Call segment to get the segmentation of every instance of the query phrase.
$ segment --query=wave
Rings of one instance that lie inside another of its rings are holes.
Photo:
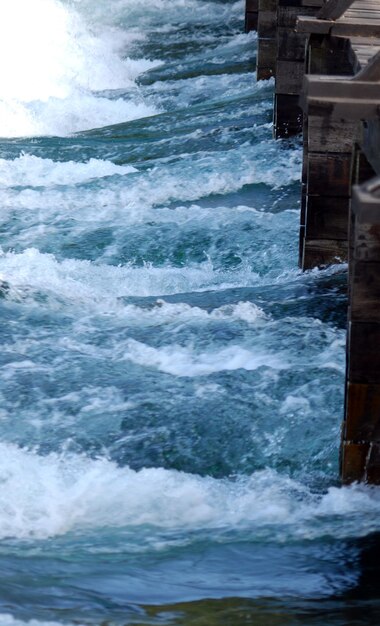
[[[123,175],[137,171],[134,167],[126,165],[120,166],[116,165],[110,161],[106,161],[92,158],[85,162],[70,161],[60,162],[56,162],[50,159],[44,159],[28,154],[23,153],[17,158],[12,160],[0,159],[0,186],[8,187],[21,186],[48,187],[58,185],[75,185],[95,179],[116,175],[124,176]]]
[[[0,53],[3,59],[9,60],[0,67],[0,136],[50,135],[65,135],[78,131],[155,114],[157,110],[145,104],[135,82],[137,75],[158,64],[149,60],[133,61],[121,57],[120,44],[116,39],[99,37],[87,27],[77,11],[57,0],[4,0],[1,5],[0,16]],[[131,91],[129,101],[118,99],[111,101],[98,92],[128,87]]]
[[[0,537],[43,538],[61,535],[74,531],[87,531],[92,528],[140,528],[146,526],[169,530],[168,541],[177,537],[178,530],[184,532],[204,530],[213,531],[250,531],[253,536],[269,539],[308,539],[325,536],[344,537],[365,535],[379,529],[380,495],[377,490],[357,485],[346,488],[331,487],[326,494],[316,494],[300,483],[272,470],[258,471],[249,476],[232,479],[217,479],[157,468],[136,471],[120,467],[104,458],[92,460],[81,455],[53,454],[44,457],[13,445],[0,443]]]

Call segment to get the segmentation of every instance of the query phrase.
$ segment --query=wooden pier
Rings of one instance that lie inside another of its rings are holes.
[[[341,474],[344,483],[359,481],[380,485],[380,0],[259,0],[257,4],[247,0],[247,14],[256,5],[256,19],[246,20],[247,28],[258,28],[257,79],[275,78],[274,121],[274,137],[279,138],[303,133],[303,155],[299,261],[300,267],[305,270],[348,260],[348,322],[345,414],[342,427]]]

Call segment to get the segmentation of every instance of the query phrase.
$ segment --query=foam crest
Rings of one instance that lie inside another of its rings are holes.
[[[122,468],[105,459],[90,459],[79,455],[51,454],[45,457],[3,442],[0,446],[0,537],[43,538],[61,535],[74,531],[115,527],[135,529],[145,525],[170,531],[178,531],[223,529],[230,530],[249,529],[256,536],[291,538],[309,538],[339,533],[341,537],[368,533],[379,529],[380,496],[377,490],[356,486],[341,489],[331,488],[326,495],[313,494],[298,482],[271,470],[258,471],[250,476],[233,479],[217,479],[157,468],[134,471],[127,467]]]
[[[19,255],[11,252],[0,255],[0,273],[10,284],[11,289],[10,296],[14,293],[22,296],[24,290],[40,290],[45,293],[51,292],[57,296],[79,305],[103,302],[107,306],[117,298],[125,296],[154,296],[195,291],[203,291],[212,287],[221,289],[256,281],[257,275],[245,268],[240,272],[219,272],[214,269],[212,263],[206,262],[195,267],[179,268],[169,267],[157,268],[147,265],[143,267],[98,265],[89,261],[69,259],[58,262],[52,254],[41,254],[37,249],[28,249]]]
[[[258,350],[254,352],[238,346],[233,345],[218,351],[198,354],[190,349],[175,345],[157,349],[134,340],[128,340],[127,349],[124,355],[125,359],[146,367],[154,367],[161,371],[175,376],[188,377],[206,376],[218,372],[242,369],[250,371],[256,370],[263,366],[278,370],[289,368],[285,355],[275,355],[268,352],[263,353]]]
[[[62,626],[62,622],[42,621],[36,619],[32,619],[27,621],[23,621],[18,619],[14,617],[9,614],[0,614],[0,626]],[[75,626],[81,626],[78,621]]]
[[[164,162],[125,181],[121,176],[103,185],[101,180],[91,188],[77,189],[74,185],[64,190],[48,187],[61,179],[67,181],[71,169],[73,182],[84,180],[87,173],[91,177],[131,171],[125,166],[116,166],[107,161],[93,160],[86,164],[77,163],[77,175],[71,162],[65,164],[26,155],[12,161],[3,162],[3,185],[22,184],[21,178],[25,174],[25,180],[36,188],[18,191],[0,188],[0,201],[9,208],[45,211],[44,222],[48,221],[48,216],[62,215],[62,211],[72,212],[75,204],[75,216],[85,220],[116,221],[120,220],[122,224],[143,222],[147,217],[148,211],[154,207],[160,207],[160,211],[148,217],[160,221],[185,221],[204,218],[205,210],[195,205],[190,208],[178,207],[174,210],[162,211],[172,202],[193,202],[206,197],[237,192],[247,185],[263,184],[275,189],[291,184],[300,178],[300,152],[297,148],[285,156],[269,141],[265,158],[263,158],[263,145],[256,146],[242,145],[239,149],[212,154],[204,153],[198,156],[184,155],[169,165]],[[238,214],[250,211],[256,221],[276,222],[280,217],[242,206],[238,207],[235,212],[221,206],[214,213],[213,219],[235,219]],[[49,186],[41,191],[38,185]],[[96,216],[93,209],[97,205]]]
[[[46,187],[54,185],[72,185],[88,181],[95,178],[101,178],[116,175],[122,176],[129,173],[138,171],[130,165],[118,166],[111,162],[92,158],[87,163],[70,161],[62,162],[56,162],[50,159],[45,159],[26,154],[22,154],[17,158],[13,160],[0,159],[0,184],[7,187],[18,186],[42,186]]]
[[[210,24],[215,27],[216,22],[225,24],[226,20],[236,17],[240,18],[243,10],[243,4],[241,0],[224,5],[218,2],[194,0],[157,0],[152,4],[142,4],[140,0],[119,0],[113,4],[113,12],[109,12],[109,3],[104,0],[97,1],[96,5],[90,0],[80,0],[80,9],[89,19],[102,25],[107,24],[113,26],[122,22],[125,27],[151,23],[164,32],[169,31],[173,28],[178,28],[178,23],[191,23]],[[181,42],[186,34],[181,32]]]
[[[2,0],[0,16],[0,56],[11,61],[2,63],[0,70],[0,136],[17,136],[43,134],[63,135],[87,128],[119,122],[155,113],[155,109],[144,104],[134,82],[137,75],[155,64],[143,60],[139,63],[121,59],[117,45],[113,44],[111,39],[105,40],[88,30],[78,13],[55,0]],[[98,96],[94,92],[128,87],[134,90],[135,96],[130,103],[121,99],[114,101]]]
[[[134,317],[141,323],[141,321],[157,324],[157,319],[167,322],[174,321],[190,322],[194,320],[198,322],[205,321],[229,320],[234,321],[241,321],[251,324],[255,324],[261,320],[266,320],[267,316],[261,308],[254,303],[241,301],[236,304],[230,304],[222,306],[210,311],[183,303],[169,303],[160,299],[155,302],[150,309],[145,309],[132,305],[126,306],[123,311],[129,318]]]

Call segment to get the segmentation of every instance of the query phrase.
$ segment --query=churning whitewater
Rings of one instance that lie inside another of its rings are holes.
[[[301,152],[298,142],[274,142],[271,135],[272,83],[254,81],[255,34],[243,35],[243,1],[162,0],[146,5],[137,0],[3,0],[0,9],[0,81],[0,193],[1,209],[0,293],[2,348],[0,359],[0,625],[59,623],[188,624],[175,610],[157,609],[158,619],[147,607],[230,598],[311,601],[348,593],[360,580],[358,539],[379,531],[380,496],[374,489],[338,486],[338,452],[345,360],[345,267],[301,274],[296,268]]]

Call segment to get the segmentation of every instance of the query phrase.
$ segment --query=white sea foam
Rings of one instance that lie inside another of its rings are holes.
[[[0,273],[10,284],[12,289],[22,295],[22,290],[28,288],[54,294],[76,304],[104,301],[108,307],[108,299],[114,301],[116,297],[131,296],[155,296],[194,291],[203,291],[212,287],[220,289],[255,282],[257,275],[246,268],[240,272],[219,272],[214,269],[212,263],[208,262],[194,267],[180,268],[169,267],[157,268],[148,265],[143,267],[98,265],[89,261],[69,259],[59,262],[50,254],[42,254],[36,249],[27,249],[22,254],[7,253],[0,256]]]
[[[210,529],[248,529],[260,536],[309,538],[331,534],[342,537],[369,533],[379,529],[380,497],[378,491],[365,487],[331,488],[325,496],[314,495],[297,482],[270,470],[259,471],[250,476],[233,480],[204,477],[163,469],[146,469],[136,472],[126,467],[122,469],[106,459],[92,460],[83,456],[53,454],[43,457],[13,445],[0,443],[0,537],[41,538],[56,536],[75,530],[108,527],[140,527],[146,524],[171,531]]]
[[[136,169],[127,165],[119,166],[109,161],[99,160],[93,158],[84,163],[71,161],[61,162],[56,162],[50,159],[44,159],[31,155],[23,154],[18,158],[12,160],[0,159],[0,186],[8,187],[13,186],[38,186],[48,187],[54,185],[73,185],[97,178],[101,178],[116,175],[122,176],[129,173],[136,172]]]
[[[144,103],[134,81],[137,75],[154,64],[144,60],[138,62],[121,59],[117,45],[111,39],[105,40],[98,37],[87,28],[77,12],[55,0],[2,0],[0,15],[0,53],[2,58],[9,60],[1,64],[0,73],[0,136],[17,136],[43,134],[63,135],[83,129],[96,127],[154,114],[155,110]],[[113,101],[95,94],[106,89],[130,88],[134,95],[129,103],[121,99]]]
[[[140,26],[153,22],[156,30],[164,33],[173,29],[178,30],[178,25],[184,23],[188,25],[193,23],[210,24],[214,27],[217,22],[225,24],[229,20],[243,15],[243,0],[238,0],[227,5],[203,0],[157,0],[150,4],[142,4],[140,0],[116,0],[113,4],[113,12],[109,11],[109,3],[105,0],[99,0],[95,6],[92,0],[80,0],[80,11],[92,22],[100,24],[114,26],[122,23],[125,28]],[[181,43],[186,36],[186,31],[179,34]],[[198,37],[198,32],[192,36]]]
[[[101,181],[106,176],[133,172],[129,166],[116,166],[112,162],[93,159],[87,163],[57,162],[22,154],[18,159],[0,162],[0,175],[0,201],[4,209],[15,211],[38,211],[39,218],[47,226],[51,220],[64,215],[75,215],[76,221],[110,222],[116,225],[142,222],[146,220],[182,222],[204,217],[205,211],[194,205],[190,210],[180,209],[148,213],[155,206],[165,207],[172,202],[194,202],[202,198],[239,191],[245,185],[264,184],[276,189],[298,180],[300,172],[300,151],[296,150],[278,155],[276,147],[270,142],[267,147],[266,158],[262,157],[262,146],[243,145],[236,150],[212,154],[186,155],[172,163],[162,163],[129,179],[117,175],[112,181]],[[250,211],[256,220],[271,222],[275,218],[269,213],[255,212],[249,207],[237,207],[236,213],[221,206],[214,212],[213,220],[235,219],[237,212]],[[78,189],[75,184],[92,178],[98,178],[96,186],[85,189]],[[8,187],[20,185],[31,185],[27,189],[13,190]],[[62,183],[70,185],[63,190],[53,186]],[[3,211],[2,215],[6,218],[7,212]]]
[[[36,619],[32,619],[27,621],[23,621],[18,619],[14,617],[9,614],[0,614],[0,626],[63,626],[62,622],[42,621]],[[75,622],[76,626],[81,626],[79,622]]]
[[[213,352],[197,353],[190,349],[174,345],[158,349],[130,339],[123,357],[139,365],[156,368],[161,371],[175,376],[186,377],[206,376],[217,372],[243,369],[251,371],[264,367],[268,367],[275,370],[281,370],[289,367],[285,356],[280,354],[263,353],[258,350],[254,352],[236,345],[232,345],[224,349]]]

